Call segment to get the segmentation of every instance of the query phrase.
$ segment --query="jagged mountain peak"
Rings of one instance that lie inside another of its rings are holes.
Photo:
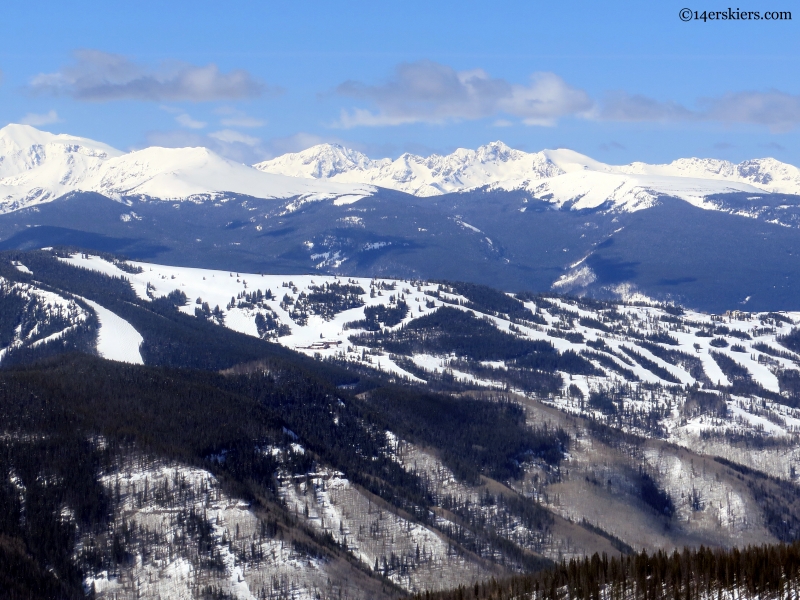
[[[419,196],[432,196],[486,185],[500,181],[519,178],[536,179],[558,175],[563,173],[548,157],[541,153],[528,153],[511,148],[499,140],[474,149],[458,148],[449,155],[433,154],[426,157],[406,152],[394,160],[389,159],[373,160],[361,153],[331,144],[312,147],[305,151],[286,155],[254,165],[259,170],[299,177],[323,178],[338,181],[361,182],[403,191]]]
[[[362,153],[335,143],[323,143],[311,147],[300,152],[286,154],[276,158],[259,163],[253,166],[260,171],[298,177],[302,177],[318,179],[331,178],[338,174],[344,173],[354,170],[363,170],[377,167],[385,161],[374,161]]]

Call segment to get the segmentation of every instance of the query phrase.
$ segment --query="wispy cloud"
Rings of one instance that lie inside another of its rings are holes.
[[[704,98],[699,101],[705,118],[728,123],[742,123],[766,126],[773,132],[780,133],[788,131],[800,124],[800,95],[792,95],[776,90],[770,90],[765,92],[751,91],[729,93],[717,98]]]
[[[256,147],[261,143],[260,139],[234,130],[226,129],[210,133],[209,136],[217,141],[230,144],[239,143],[252,147]]]
[[[788,149],[786,147],[776,142],[772,141],[773,142],[766,143],[761,145],[762,148],[772,151],[784,152]]]
[[[253,117],[241,110],[228,106],[223,106],[213,110],[216,114],[221,115],[220,124],[226,127],[253,128],[257,128],[262,127],[268,123],[265,120]]]
[[[600,120],[619,121],[648,121],[652,122],[686,120],[697,118],[696,114],[677,103],[669,101],[660,101],[637,94],[629,94],[625,92],[612,92],[607,94],[599,109],[594,116]]]
[[[142,146],[156,146],[173,148],[192,147],[205,147],[229,159],[246,164],[253,164],[270,156],[261,139],[233,132],[217,131],[207,135],[194,131],[182,129],[169,131],[152,131],[147,134]]]
[[[503,79],[493,78],[482,70],[457,71],[451,67],[430,61],[398,64],[391,79],[382,85],[368,85],[355,81],[344,82],[335,89],[338,94],[368,102],[373,108],[356,108],[342,111],[337,125],[341,127],[402,125],[412,123],[444,123],[450,121],[471,120],[501,115],[515,116],[530,125],[554,125],[560,117],[584,113],[590,110],[593,104],[587,93],[569,85],[554,73],[534,73],[527,85],[513,84]]]
[[[613,151],[625,150],[626,149],[624,145],[619,143],[620,142],[612,141],[607,143],[603,143],[599,145],[599,149],[604,152]]]
[[[176,122],[185,127],[192,129],[202,129],[208,126],[206,122],[196,120],[186,113],[182,113],[175,117]]]
[[[30,125],[36,127],[60,122],[61,120],[55,110],[51,110],[46,113],[41,114],[33,113],[29,113],[20,119],[20,124]]]
[[[229,127],[252,128],[256,128],[263,127],[266,123],[266,121],[244,115],[245,116],[240,116],[224,118],[220,120],[221,125]]]
[[[622,92],[609,93],[592,117],[601,120],[614,121],[667,122],[715,122],[727,125],[742,124],[765,126],[775,133],[783,133],[791,130],[800,125],[800,95],[793,95],[774,90],[764,92],[752,91],[729,93],[716,97],[707,97],[698,99],[696,108],[690,108],[671,101],[661,101],[644,96]]]
[[[239,99],[255,97],[276,90],[270,89],[243,70],[233,70],[223,74],[215,64],[198,66],[176,61],[162,64],[157,69],[135,63],[123,56],[89,49],[74,52],[74,62],[56,72],[39,74],[32,78],[28,87],[31,92],[39,94],[66,95],[79,100],[100,102],[119,100],[163,101],[188,101],[197,102]]]

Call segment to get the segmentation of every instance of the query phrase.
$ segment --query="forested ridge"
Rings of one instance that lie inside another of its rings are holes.
[[[482,582],[448,591],[415,595],[415,600],[622,600],[626,599],[659,600],[696,600],[726,597],[745,598],[793,598],[800,592],[800,541],[789,545],[751,546],[741,549],[725,550],[702,547],[680,551],[648,553],[644,551],[624,556],[597,555],[562,562],[555,567],[535,574]]]
[[[96,479],[102,473],[113,472],[120,460],[140,453],[203,468],[215,473],[229,493],[261,505],[284,529],[298,526],[280,509],[274,477],[279,465],[262,447],[291,441],[290,436],[300,436],[307,451],[289,456],[295,472],[312,472],[317,461],[335,466],[355,483],[425,522],[431,521],[433,501],[424,481],[385,455],[383,432],[390,428],[415,440],[441,448],[444,459],[461,477],[477,479],[482,473],[505,475],[515,460],[528,453],[543,454],[549,461],[558,461],[566,441],[557,431],[535,431],[526,426],[515,405],[476,400],[460,403],[451,397],[398,389],[376,381],[364,381],[353,391],[338,390],[335,383],[344,377],[337,368],[318,363],[317,372],[282,356],[223,374],[162,367],[136,367],[75,353],[0,371],[0,418],[4,425],[0,470],[7,475],[0,487],[0,570],[14,585],[5,597],[81,597],[82,563],[74,560],[77,531],[109,529],[114,500]],[[130,560],[124,550],[113,551],[120,537],[114,537],[109,548],[112,558],[93,559],[103,565]],[[75,519],[66,521],[59,517],[64,505],[71,507]],[[458,425],[470,423],[472,410],[480,411],[481,419],[464,428]],[[435,433],[446,427],[449,435],[441,439]],[[530,510],[523,499],[515,511]],[[480,452],[471,447],[475,439],[482,443]],[[461,448],[471,448],[472,455],[462,456]]]

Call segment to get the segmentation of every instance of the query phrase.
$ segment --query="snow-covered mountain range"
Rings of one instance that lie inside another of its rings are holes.
[[[475,190],[496,191],[523,190],[562,209],[610,208],[630,212],[653,206],[661,196],[678,197],[702,208],[717,209],[719,204],[706,200],[711,196],[730,193],[759,194],[800,194],[800,168],[769,158],[750,160],[737,164],[715,159],[679,159],[669,164],[654,165],[638,162],[620,166],[604,164],[571,150],[544,150],[533,153],[512,149],[501,142],[493,142],[475,150],[459,149],[447,156],[433,155],[427,157],[405,154],[397,159],[372,160],[362,153],[333,144],[324,144],[249,166],[224,158],[205,148],[170,148],[152,147],[125,153],[99,142],[69,135],[45,133],[27,125],[9,125],[0,130],[0,212],[8,212],[53,200],[71,192],[96,192],[117,200],[134,197],[174,201],[203,200],[235,195],[269,199],[295,199],[286,208],[290,210],[310,200],[336,199],[338,204],[347,204],[375,193],[380,186],[422,197]]]
[[[546,199],[558,205],[580,209],[597,207],[609,201],[617,208],[632,210],[649,207],[659,195],[677,196],[700,206],[708,195],[734,192],[799,194],[800,190],[800,168],[770,158],[750,160],[737,164],[715,159],[680,159],[665,165],[651,165],[639,162],[618,166],[602,163],[570,150],[546,150],[530,153],[512,149],[501,142],[494,142],[473,150],[459,149],[447,156],[433,155],[427,157],[405,154],[393,161],[389,159],[372,160],[363,154],[335,144],[321,144],[298,153],[288,154],[254,165],[257,169],[270,173],[351,183],[367,183],[420,196],[431,196],[480,188],[511,190],[525,189],[538,198]]]
[[[71,192],[97,192],[111,198],[142,197],[166,200],[191,200],[215,198],[227,194],[236,194],[264,198],[291,198],[300,196],[312,199],[347,197],[353,199],[374,193],[374,187],[325,181],[302,180],[264,172],[224,158],[205,148],[168,148],[152,147],[137,151],[124,153],[100,142],[64,134],[54,135],[29,126],[12,124],[0,129],[0,212],[8,212],[56,199]]]

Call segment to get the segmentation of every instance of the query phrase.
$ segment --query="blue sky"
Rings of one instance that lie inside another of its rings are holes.
[[[724,0],[660,0],[656,2],[525,2],[249,2],[23,3],[4,5],[4,33],[0,40],[0,122],[27,122],[46,130],[90,137],[126,150],[150,145],[205,145],[245,163],[326,141],[340,142],[377,158],[407,151],[425,154],[476,146],[499,139],[526,151],[565,146],[609,163],[664,162],[689,155],[737,160],[766,156],[800,165],[800,8],[788,0],[752,0],[730,7],[744,11],[793,11],[793,21],[680,21],[679,9],[728,11]]]

